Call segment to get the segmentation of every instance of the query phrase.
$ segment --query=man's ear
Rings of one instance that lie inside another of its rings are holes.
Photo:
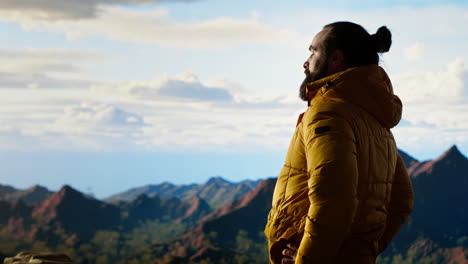
[[[345,58],[344,53],[342,50],[338,49],[331,53],[328,59],[328,72],[330,75],[344,70],[345,68]]]

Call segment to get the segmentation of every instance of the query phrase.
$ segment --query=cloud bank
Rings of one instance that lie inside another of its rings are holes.
[[[457,58],[447,64],[444,69],[437,71],[418,71],[414,70],[398,74],[395,75],[393,80],[396,92],[401,95],[404,102],[408,104],[423,103],[445,104],[449,105],[456,102],[463,103],[468,103],[468,90],[467,79],[468,73],[465,67],[464,58]]]
[[[67,36],[70,41],[62,40],[66,45],[87,47],[94,44],[117,46],[114,54],[125,57],[128,47],[133,48],[128,57],[137,55],[139,49],[146,55],[150,49],[159,50],[150,57],[119,64],[128,75],[120,76],[114,67],[107,73],[101,68],[99,74],[114,74],[125,81],[98,81],[99,76],[90,77],[89,63],[96,65],[107,60],[105,56],[77,50],[14,50],[0,49],[0,93],[3,99],[0,109],[0,121],[1,147],[7,144],[21,148],[40,144],[44,147],[111,149],[120,144],[122,148],[178,151],[193,150],[285,150],[292,134],[297,116],[307,106],[297,98],[296,91],[282,94],[297,79],[288,69],[301,66],[293,64],[303,53],[296,48],[298,43],[306,53],[306,44],[311,40],[300,37],[297,28],[307,37],[326,22],[345,18],[375,29],[387,22],[395,38],[390,55],[385,55],[382,65],[389,71],[396,92],[404,102],[404,122],[394,130],[399,146],[405,149],[424,149],[435,144],[443,149],[455,142],[467,146],[468,79],[465,61],[466,9],[450,6],[415,8],[396,6],[386,9],[360,11],[338,10],[330,14],[327,10],[309,9],[297,14],[285,13],[281,18],[277,14],[261,21],[257,15],[240,18],[228,17],[222,13],[192,21],[179,20],[166,9],[155,7],[131,9],[125,5],[154,5],[157,1],[76,1],[76,11],[57,5],[57,1],[46,0],[33,4],[23,0],[2,2],[0,9],[0,21],[22,25],[21,34],[44,34],[55,37]],[[193,73],[175,74],[179,69],[164,59],[158,60],[162,50],[175,57],[173,61],[183,61],[184,57],[193,55],[191,63]],[[140,70],[134,67],[154,68],[154,61],[165,65],[154,72],[155,78],[143,74],[136,78],[129,75]],[[226,71],[193,65],[216,65],[233,61],[233,66]],[[247,60],[250,73],[259,70],[270,74],[255,76],[239,69]],[[261,85],[274,87],[262,95],[257,93]],[[205,76],[217,76],[217,80],[199,79],[195,73]],[[254,78],[263,79],[257,82],[247,83]],[[77,87],[81,89],[78,97],[74,92]],[[282,66],[270,69],[267,64]],[[225,74],[230,80],[218,79]],[[203,62],[200,57],[209,59],[210,63]],[[19,143],[13,144],[15,134]],[[251,85],[244,88],[242,83]],[[229,74],[238,71],[242,74]]]
[[[0,135],[2,144],[0,148],[12,147],[12,142],[17,142],[17,147],[37,141],[42,148],[87,148],[101,150],[115,150],[118,146],[123,149],[138,150],[203,151],[244,151],[247,146],[249,150],[277,151],[286,148],[294,129],[297,115],[306,109],[305,103],[300,101],[295,94],[267,98],[254,96],[246,89],[240,89],[237,82],[217,80],[201,80],[193,73],[183,73],[173,76],[160,76],[151,80],[140,80],[102,83],[93,85],[90,89],[82,91],[83,95],[78,98],[69,97],[69,102],[64,103],[62,107],[50,108],[47,113],[41,107],[54,103],[47,97],[25,102],[24,107],[30,110],[21,112],[21,123],[9,118],[0,111],[0,119],[5,124]],[[417,71],[391,75],[395,91],[404,101],[404,122],[394,130],[399,146],[405,149],[415,149],[422,146],[437,145],[447,146],[456,142],[461,145],[468,144],[468,116],[463,113],[468,113],[468,72],[462,59],[458,58],[451,61],[439,71]]]
[[[100,13],[85,20],[53,20],[32,15],[27,12],[13,12],[9,10],[0,10],[0,21],[16,22],[21,25],[23,29],[28,31],[53,32],[66,35],[69,40],[75,40],[91,36],[98,36],[117,41],[137,43],[157,44],[169,47],[204,49],[231,47],[236,45],[269,44],[297,45],[302,44],[304,39],[292,30],[271,27],[258,22],[255,16],[249,19],[238,19],[227,17],[220,17],[191,23],[177,22],[171,18],[167,9],[134,10],[112,6],[110,7],[102,7]],[[49,14],[49,10],[44,13]]]
[[[22,14],[26,15],[33,19],[48,20],[48,21],[67,20],[89,19],[98,16],[104,6],[121,5],[130,5],[132,6],[156,4],[162,2],[192,2],[195,0],[78,0],[41,0],[37,1],[23,0],[2,0],[0,3],[0,9],[2,9],[10,12],[14,12],[15,15]]]
[[[86,78],[87,70],[80,64],[89,62],[100,63],[111,61],[111,57],[100,54],[72,49],[0,49],[0,89],[10,88],[21,89],[63,89],[76,88],[80,89],[87,88],[94,82]]]

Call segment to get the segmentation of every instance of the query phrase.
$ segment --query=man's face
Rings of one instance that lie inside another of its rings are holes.
[[[326,28],[321,31],[315,36],[310,45],[309,49],[311,53],[305,62],[303,66],[305,70],[304,71],[306,76],[300,87],[300,98],[305,101],[308,101],[307,94],[306,85],[311,82],[318,80],[327,76],[328,63],[326,51],[325,47],[324,42],[328,33],[330,29]]]

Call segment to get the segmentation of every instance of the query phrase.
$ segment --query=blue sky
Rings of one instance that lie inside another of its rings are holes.
[[[0,172],[0,183],[26,188],[34,184],[42,184],[54,190],[67,183],[83,191],[90,191],[101,197],[136,186],[167,181],[178,183],[202,182],[213,176],[220,175],[233,181],[271,177],[278,174],[298,115],[307,107],[296,95],[303,78],[302,63],[308,55],[309,42],[323,25],[339,20],[358,22],[373,34],[381,25],[387,25],[393,33],[393,44],[389,52],[381,56],[381,65],[389,74],[396,92],[404,103],[403,122],[393,130],[399,147],[420,160],[436,158],[452,145],[457,144],[462,152],[468,153],[468,74],[466,65],[468,38],[468,4],[464,1],[337,1],[314,3],[307,1],[250,1],[246,2],[202,0],[198,1],[150,0],[88,1],[46,0],[41,2],[0,0],[0,61],[0,161],[4,165]]]

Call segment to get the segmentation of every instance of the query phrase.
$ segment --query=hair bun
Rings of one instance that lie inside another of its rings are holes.
[[[392,37],[391,33],[387,27],[383,26],[378,29],[376,33],[371,35],[370,37],[371,45],[375,50],[375,51],[379,53],[383,53],[389,51],[392,41],[391,37]]]

